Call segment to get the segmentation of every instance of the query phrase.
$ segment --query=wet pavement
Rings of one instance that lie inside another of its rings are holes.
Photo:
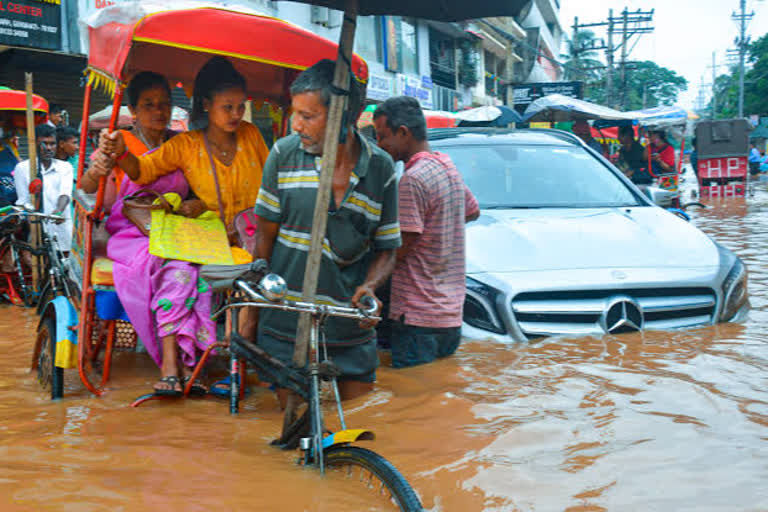
[[[768,510],[768,275],[764,267],[768,245],[768,192],[761,183],[752,198],[705,201],[711,207],[693,212],[693,223],[741,256],[749,267],[752,311],[745,324],[722,324],[688,331],[635,333],[602,338],[550,339],[528,344],[503,345],[482,341],[465,342],[456,356],[425,367],[397,371],[382,367],[375,393],[347,404],[349,425],[374,429],[378,438],[368,445],[392,461],[418,490],[426,508],[435,511],[600,511],[604,510],[745,511]],[[295,466],[296,452],[280,452],[267,444],[280,431],[281,415],[270,392],[256,387],[237,418],[229,416],[226,402],[213,399],[149,403],[135,410],[128,406],[132,399],[147,391],[157,376],[146,354],[117,353],[109,392],[97,399],[86,394],[73,371],[67,372],[65,399],[52,404],[28,371],[36,322],[34,312],[2,305],[0,317],[0,510],[113,511],[175,510],[192,511],[233,510],[329,511],[377,510],[364,490]]]

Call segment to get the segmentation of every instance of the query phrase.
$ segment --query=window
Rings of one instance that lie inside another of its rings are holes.
[[[403,73],[409,73],[415,75],[419,75],[416,26],[414,20],[408,19],[402,19],[400,25],[400,68]]]
[[[452,89],[456,89],[456,52],[454,39],[431,28],[429,29],[430,63],[432,78],[434,84]]]
[[[355,52],[368,61],[382,61],[381,20],[375,16],[357,17],[357,26],[354,46]]]

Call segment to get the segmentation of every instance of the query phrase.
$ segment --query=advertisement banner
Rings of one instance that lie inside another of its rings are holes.
[[[513,86],[514,107],[519,113],[523,113],[530,103],[544,96],[552,94],[558,94],[579,99],[582,99],[582,86],[583,82],[576,81],[570,82],[558,82],[522,84]]]
[[[56,50],[62,50],[61,31],[61,0],[0,0],[0,45],[16,46]]]

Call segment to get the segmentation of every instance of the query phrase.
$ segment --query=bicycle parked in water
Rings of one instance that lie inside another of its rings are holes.
[[[372,297],[363,297],[368,309],[330,305],[285,299],[287,288],[284,280],[276,274],[265,273],[267,264],[260,260],[247,265],[201,267],[200,274],[215,290],[232,290],[225,302],[211,317],[216,318],[229,312],[232,332],[230,342],[230,412],[234,414],[239,411],[239,402],[243,395],[244,361],[254,366],[260,377],[300,396],[308,404],[303,413],[287,425],[281,438],[272,444],[284,449],[301,449],[300,464],[317,468],[321,472],[359,482],[371,491],[371,504],[378,510],[422,511],[422,506],[414,490],[398,470],[383,457],[374,451],[350,444],[358,441],[373,440],[375,436],[371,430],[347,428],[337,383],[340,372],[328,356],[323,327],[325,320],[332,316],[356,320],[381,319],[374,316],[377,307]],[[238,315],[241,309],[250,307],[279,310],[310,314],[311,320],[308,363],[306,368],[300,369],[284,364],[238,334]],[[327,429],[321,401],[322,382],[327,382],[335,404],[340,430],[333,432]],[[208,349],[201,359],[185,390],[187,395],[212,350],[227,344],[218,343]],[[146,394],[131,405],[137,406],[146,401],[164,398],[153,394]]]

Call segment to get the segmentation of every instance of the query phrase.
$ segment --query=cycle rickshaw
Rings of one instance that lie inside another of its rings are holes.
[[[80,143],[78,181],[83,177],[91,97],[95,89],[103,90],[113,97],[110,130],[116,126],[125,84],[139,71],[155,71],[190,91],[197,71],[213,54],[227,57],[246,78],[254,104],[265,105],[275,138],[287,132],[289,87],[296,75],[322,58],[336,58],[337,45],[306,30],[275,18],[212,7],[204,7],[125,15],[134,19],[111,19],[104,23],[92,22],[89,31],[90,46]],[[265,274],[261,261],[246,265],[201,268],[201,276],[225,298],[215,317],[230,312],[232,339],[230,349],[230,411],[237,414],[246,361],[307,401],[308,409],[283,435],[283,448],[301,447],[305,464],[320,468],[346,468],[349,473],[364,474],[365,483],[378,482],[386,502],[402,510],[422,510],[413,489],[394,467],[377,453],[348,444],[373,438],[371,431],[346,428],[337,392],[335,396],[341,429],[333,434],[326,430],[319,398],[321,378],[336,389],[332,363],[320,360],[321,326],[323,319],[331,315],[363,318],[372,312],[349,307],[337,307],[287,300],[281,294],[280,277]],[[64,290],[42,306],[33,364],[54,398],[61,398],[63,369],[77,368],[83,386],[96,396],[103,394],[110,375],[112,355],[129,326],[114,289],[109,265],[95,235],[104,218],[104,178],[95,196],[76,190],[74,197],[75,210],[72,254],[64,263]],[[270,307],[311,313],[314,320],[309,369],[296,370],[278,362],[237,335],[237,310],[243,307]],[[359,80],[368,80],[367,64],[355,55],[349,65]],[[212,344],[201,359],[183,394],[187,396],[211,350],[224,346],[222,342]],[[133,403],[137,406],[157,396],[147,395]],[[51,367],[40,370],[41,363]]]

